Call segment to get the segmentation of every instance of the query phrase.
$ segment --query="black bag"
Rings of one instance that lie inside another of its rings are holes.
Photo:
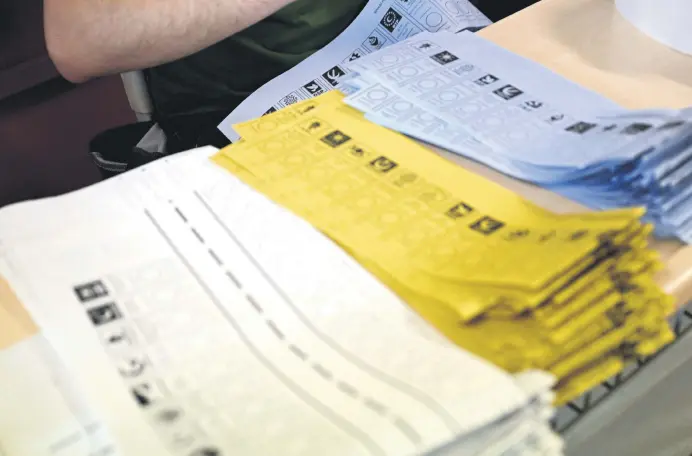
[[[214,112],[178,115],[159,119],[155,121],[143,122],[116,127],[99,134],[91,141],[89,147],[91,156],[104,179],[138,167],[168,155],[208,145],[220,148],[229,144],[228,139],[216,128],[229,112],[214,111]]]

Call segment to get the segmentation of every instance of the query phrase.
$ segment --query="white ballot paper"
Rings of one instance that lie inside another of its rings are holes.
[[[94,415],[57,355],[42,335],[36,335],[0,352],[0,455],[7,456],[19,455],[24,456],[115,456],[119,455],[107,430]]]
[[[290,455],[476,455],[525,454],[562,455],[562,443],[549,428],[552,377],[536,372],[514,377],[448,342],[335,244],[298,217],[276,205],[207,159],[214,149],[206,148],[170,157],[92,187],[64,196],[0,209],[0,271],[29,311],[75,380],[75,386],[113,438],[118,454],[155,456]],[[5,421],[12,410],[0,409]],[[27,456],[12,451],[5,456]]]
[[[347,73],[346,64],[371,53],[425,31],[436,32],[444,30],[456,32],[466,29],[481,28],[490,24],[489,20],[467,0],[370,0],[350,26],[331,43],[297,66],[264,85],[237,107],[219,126],[220,131],[232,141],[240,139],[232,125],[270,113],[302,100],[308,99],[334,89]]]

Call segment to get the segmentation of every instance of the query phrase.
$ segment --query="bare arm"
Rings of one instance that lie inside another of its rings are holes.
[[[184,57],[212,45],[266,17],[294,0],[44,0],[44,9],[46,42],[51,57],[62,74],[69,80],[80,82],[98,76],[145,68]]]

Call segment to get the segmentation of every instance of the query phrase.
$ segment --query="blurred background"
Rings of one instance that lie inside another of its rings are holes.
[[[100,176],[88,154],[88,142],[97,133],[117,125],[134,122],[135,118],[126,98],[122,82],[118,76],[100,79],[76,87],[61,78],[48,57],[43,38],[42,0],[0,0],[0,207],[12,202],[54,195],[86,186],[99,180]]]

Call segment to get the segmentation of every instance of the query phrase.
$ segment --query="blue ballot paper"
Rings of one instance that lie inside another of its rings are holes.
[[[517,178],[539,184],[592,208],[599,209],[634,206],[647,207],[648,220],[655,224],[657,235],[692,242],[692,110],[627,110],[539,65],[512,53],[473,33],[424,33],[350,63],[351,74],[342,83],[346,103],[362,111],[369,120],[433,145],[470,158]]]

